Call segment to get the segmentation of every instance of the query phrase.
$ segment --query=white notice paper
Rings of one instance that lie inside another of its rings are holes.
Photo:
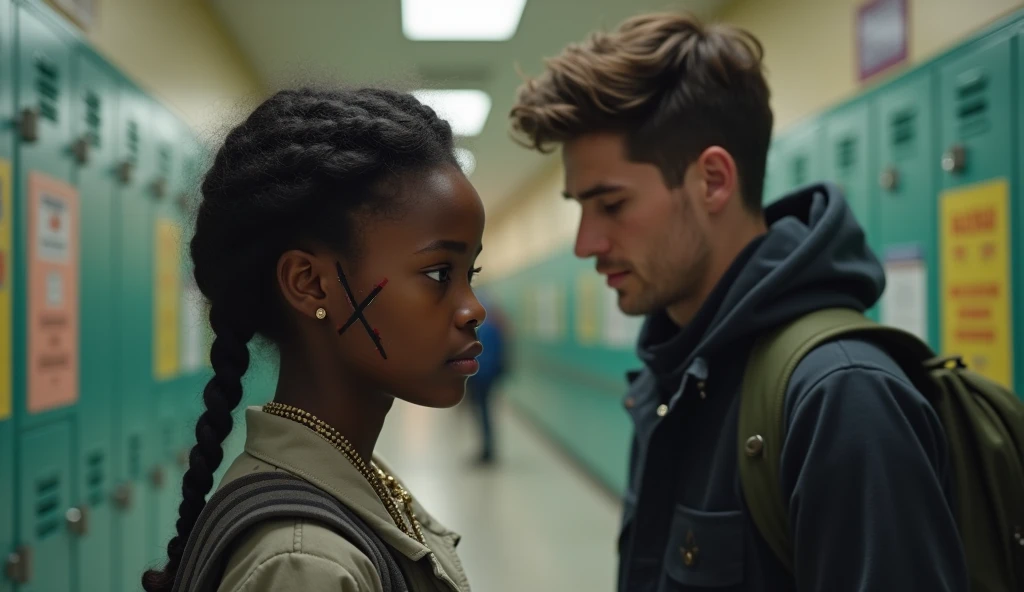
[[[886,288],[881,300],[881,320],[883,324],[896,327],[915,335],[924,341],[928,342],[928,301],[927,270],[924,258],[918,248],[891,249],[886,254],[885,270],[886,278]]]

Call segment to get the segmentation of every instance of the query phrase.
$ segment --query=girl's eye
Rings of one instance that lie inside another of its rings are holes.
[[[435,281],[439,283],[448,283],[451,279],[451,268],[443,268],[441,269],[433,270],[425,273],[426,275]]]
[[[473,278],[477,275],[482,271],[482,267],[478,267],[471,270],[469,276],[469,280],[472,285]]]

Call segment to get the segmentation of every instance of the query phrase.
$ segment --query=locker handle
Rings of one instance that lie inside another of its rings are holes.
[[[85,536],[88,532],[88,507],[84,505],[77,507],[73,507],[67,510],[65,517],[70,532],[78,536]]]
[[[132,504],[132,489],[131,484],[126,483],[118,485],[113,494],[113,500],[116,506],[117,507],[122,510],[126,510],[130,508]]]
[[[15,552],[8,555],[5,570],[7,577],[15,583],[24,585],[31,581],[33,572],[33,555],[32,548],[28,546],[20,546]]]
[[[134,164],[130,161],[126,160],[118,165],[117,170],[118,179],[124,184],[128,184],[132,181],[134,169]]]
[[[161,199],[166,195],[167,191],[168,182],[166,178],[161,177],[154,180],[151,186],[151,190],[153,194],[156,198]]]
[[[26,107],[21,113],[18,122],[19,132],[23,141],[28,142],[36,142],[39,138],[39,124],[40,112],[38,107]]]
[[[163,466],[155,466],[150,473],[150,479],[153,485],[158,489],[162,489],[166,482],[166,473]]]
[[[887,191],[895,191],[899,185],[899,170],[894,166],[887,166],[882,172],[880,176],[879,181],[881,188]]]
[[[185,448],[179,451],[177,458],[177,462],[179,466],[184,469],[188,467],[189,463],[190,449]]]
[[[89,148],[90,142],[88,136],[83,136],[74,142],[72,149],[77,164],[84,165],[89,162]]]
[[[943,154],[941,163],[942,169],[948,173],[962,173],[966,166],[966,147],[961,144],[956,144],[952,146]]]

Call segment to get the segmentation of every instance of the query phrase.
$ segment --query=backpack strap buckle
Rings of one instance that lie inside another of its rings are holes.
[[[967,365],[964,361],[962,356],[957,354],[942,356],[929,359],[923,364],[928,370],[947,369],[951,370],[956,369],[966,369]]]

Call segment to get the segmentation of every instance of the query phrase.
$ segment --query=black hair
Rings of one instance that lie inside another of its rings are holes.
[[[202,393],[206,408],[196,424],[196,445],[192,448],[183,481],[176,535],[168,543],[168,561],[163,570],[147,570],[142,579],[146,592],[163,592],[171,590],[189,536],[212,490],[214,473],[223,459],[222,443],[233,428],[232,412],[242,400],[242,378],[249,365],[248,343],[256,334],[278,343],[288,337],[282,298],[276,286],[276,266],[281,253],[312,241],[351,254],[358,245],[356,214],[382,213],[396,205],[396,181],[415,171],[442,165],[456,166],[451,126],[411,95],[377,88],[326,91],[306,88],[278,92],[260,105],[247,119],[228,134],[203,181],[195,231],[190,246],[196,284],[209,302],[209,321],[215,336],[210,353],[214,374]]]

